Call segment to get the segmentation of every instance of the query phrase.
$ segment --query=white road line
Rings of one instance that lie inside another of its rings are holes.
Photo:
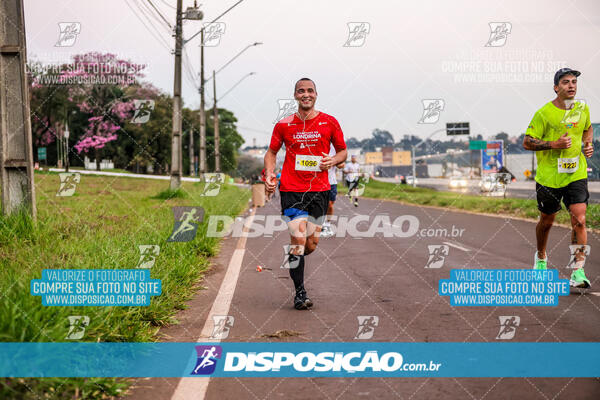
[[[252,224],[256,211],[256,207],[245,223],[244,229],[231,258],[221,285],[206,320],[197,342],[220,342],[220,339],[215,339],[211,338],[214,323],[211,316],[218,315],[228,315],[232,299],[237,283],[245,251],[245,247],[248,233],[248,227]],[[210,377],[194,377],[192,378],[181,378],[170,400],[204,399],[210,381]]]
[[[450,242],[442,242],[445,244],[451,247],[453,247],[466,252],[470,252],[471,250],[461,246],[455,244]]]

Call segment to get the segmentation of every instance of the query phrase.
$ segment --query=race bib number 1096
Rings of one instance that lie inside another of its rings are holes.
[[[320,171],[319,165],[322,157],[320,156],[300,155],[296,155],[295,164],[295,169],[301,171]]]

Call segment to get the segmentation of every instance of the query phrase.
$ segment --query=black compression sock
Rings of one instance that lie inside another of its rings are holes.
[[[294,255],[290,254],[290,260],[289,258],[290,268],[289,270],[291,279],[293,280],[296,291],[300,291],[304,289],[304,255]]]

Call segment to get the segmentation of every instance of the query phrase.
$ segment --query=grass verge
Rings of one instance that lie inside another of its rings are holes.
[[[205,211],[204,222],[210,214],[236,216],[247,204],[251,192],[234,186],[224,185],[216,197],[201,197],[203,185],[184,182],[178,194],[165,190],[170,182],[109,176],[83,175],[76,189],[76,197],[56,197],[60,183],[58,174],[45,172],[35,174],[38,218],[35,223],[22,214],[0,220],[0,342],[67,342],[66,337],[69,328],[68,315],[86,315],[91,319],[82,341],[98,341],[147,342],[156,341],[159,328],[176,322],[175,315],[199,287],[199,283],[209,264],[209,258],[218,252],[219,238],[206,238],[206,223],[200,223],[195,239],[185,243],[166,243],[173,227],[172,206],[202,206]],[[140,255],[138,245],[160,245],[160,253],[151,271],[152,278],[162,280],[162,294],[152,299],[149,307],[43,307],[39,296],[29,294],[30,279],[40,279],[42,269],[80,268],[87,269],[111,269],[136,268]],[[12,378],[0,380],[0,399],[58,399],[71,398],[104,399],[123,394],[128,382],[123,379],[101,378],[55,378],[33,379]]]
[[[535,198],[527,199],[487,197],[451,192],[447,192],[424,188],[415,188],[411,186],[371,180],[365,189],[364,197],[394,200],[408,204],[436,206],[459,210],[492,214],[497,214],[513,216],[534,220],[538,220],[539,214]],[[600,229],[600,204],[589,204],[586,221],[588,228]],[[564,208],[557,215],[555,222],[570,225],[570,214]]]

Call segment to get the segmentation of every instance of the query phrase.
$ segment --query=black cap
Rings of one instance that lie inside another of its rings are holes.
[[[558,85],[558,84],[560,80],[564,75],[571,74],[577,77],[581,75],[581,72],[567,68],[561,68],[555,73],[554,80],[554,85]]]

